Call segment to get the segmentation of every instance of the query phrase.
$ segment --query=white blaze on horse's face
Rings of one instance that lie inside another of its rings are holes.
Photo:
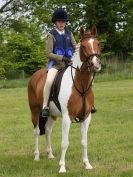
[[[89,55],[97,54],[101,53],[100,52],[98,40],[95,38],[89,38],[88,43],[89,43],[89,47],[90,49],[89,50],[91,54]],[[93,68],[95,72],[97,72],[101,70],[101,64],[100,59],[96,56],[98,55],[96,55],[92,56],[91,64],[92,63],[93,64]]]
[[[90,45],[92,52],[95,53],[93,43],[94,43],[94,39],[92,38],[90,38],[88,42]]]

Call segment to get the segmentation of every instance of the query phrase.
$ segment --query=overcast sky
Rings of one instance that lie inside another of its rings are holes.
[[[1,7],[3,3],[4,5],[4,1],[2,0],[0,0],[0,7]]]

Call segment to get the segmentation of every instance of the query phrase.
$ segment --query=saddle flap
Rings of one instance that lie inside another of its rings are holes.
[[[64,73],[68,67],[68,66],[65,67],[60,69],[57,73],[54,80],[52,85],[49,99],[48,104],[49,106],[50,101],[54,101],[55,104],[61,113],[61,109],[60,104],[58,98],[59,93],[62,79]]]

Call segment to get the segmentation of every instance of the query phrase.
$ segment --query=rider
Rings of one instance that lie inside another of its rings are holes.
[[[46,52],[47,56],[49,59],[48,66],[48,70],[47,77],[43,91],[43,102],[42,117],[47,117],[49,116],[49,112],[48,101],[52,84],[57,73],[60,68],[65,67],[65,64],[71,62],[71,58],[74,52],[74,49],[76,49],[76,44],[77,46],[75,39],[73,35],[70,31],[66,29],[66,25],[68,21],[69,21],[67,12],[62,8],[59,8],[55,10],[52,17],[52,21],[55,25],[55,27],[48,35],[48,37],[46,47]]]
[[[55,10],[52,17],[52,21],[55,25],[55,27],[48,35],[48,37],[46,47],[46,52],[47,56],[49,59],[48,66],[48,70],[47,77],[43,91],[43,102],[42,117],[44,117],[44,118],[49,116],[49,112],[48,101],[52,84],[57,73],[60,68],[65,67],[66,62],[67,64],[71,62],[71,58],[77,45],[75,39],[73,35],[70,31],[66,29],[66,25],[69,20],[67,12],[62,8],[59,8]],[[96,110],[94,106],[93,106],[91,111],[92,113],[96,112]]]

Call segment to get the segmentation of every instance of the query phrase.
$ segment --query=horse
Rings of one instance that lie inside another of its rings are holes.
[[[91,119],[91,109],[94,104],[94,96],[92,88],[92,84],[95,73],[101,71],[100,50],[99,42],[97,36],[97,31],[96,26],[92,25],[92,29],[86,32],[82,26],[80,29],[80,34],[81,40],[76,49],[72,58],[72,63],[66,68],[62,77],[58,98],[61,110],[57,106],[53,101],[49,101],[50,115],[45,125],[46,144],[46,148],[48,156],[48,159],[53,159],[54,157],[51,145],[51,136],[53,124],[57,117],[62,117],[62,132],[61,151],[61,155],[59,163],[60,168],[59,173],[66,173],[65,158],[66,152],[69,145],[69,131],[71,123],[78,118],[80,124],[82,151],[82,159],[85,169],[91,169],[93,168],[90,163],[88,159],[87,150],[87,132]],[[32,121],[34,127],[35,143],[35,149],[34,153],[35,157],[34,160],[39,161],[39,137],[40,133],[39,124],[39,117],[41,113],[43,101],[43,89],[47,75],[47,69],[42,68],[34,73],[29,81],[28,86],[28,94],[29,106],[31,111],[31,115]]]

